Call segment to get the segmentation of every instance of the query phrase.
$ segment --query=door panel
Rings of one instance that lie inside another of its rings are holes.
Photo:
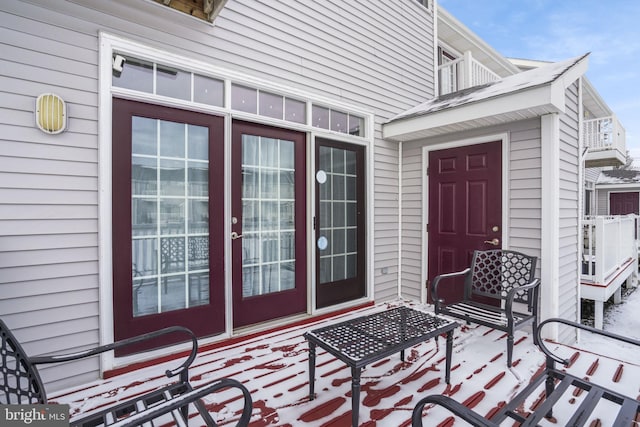
[[[306,136],[302,133],[237,121],[233,123],[232,138],[232,239],[233,309],[234,327],[243,326],[306,311],[307,290],[306,283],[306,211],[305,152]]]
[[[365,263],[366,259],[365,237],[366,233],[364,147],[317,138],[316,143],[316,248],[316,307],[324,307],[364,297],[366,293]]]
[[[182,325],[192,329],[199,337],[224,332],[224,323],[223,208],[221,204],[209,203],[210,199],[222,199],[224,175],[223,162],[224,123],[222,118],[203,114],[126,100],[113,99],[113,236],[114,324],[115,339],[121,339],[172,325]]]
[[[622,192],[620,193],[610,193],[610,215],[614,215],[639,214],[639,192]]]
[[[436,275],[462,270],[470,265],[472,254],[475,249],[490,249],[499,247],[502,236],[502,212],[501,141],[429,152],[429,163],[428,278],[430,283]],[[462,298],[462,281],[450,280],[446,285],[446,291],[441,294],[448,301],[454,301]],[[485,243],[496,239],[497,245]],[[429,301],[431,289],[429,288]]]

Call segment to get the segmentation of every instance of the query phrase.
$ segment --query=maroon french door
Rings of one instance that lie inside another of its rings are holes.
[[[305,171],[306,153],[306,135],[299,132],[239,121],[234,121],[232,127],[232,269],[233,327],[239,327],[306,311],[307,291],[307,280],[306,175]]]
[[[502,164],[501,141],[434,151],[429,152],[428,170],[429,188],[428,239],[428,278],[430,284],[436,275],[463,270],[470,265],[473,251],[477,249],[492,249],[501,247],[502,229]],[[448,301],[454,301],[462,297],[462,281],[451,280],[446,283],[446,290],[438,294]],[[431,290],[429,286],[429,299]]]
[[[192,329],[199,337],[224,332],[224,260],[223,248],[224,234],[223,210],[224,172],[224,122],[222,117],[114,98],[112,140],[113,174],[113,295],[115,339],[121,339],[172,325],[181,325]]]
[[[366,293],[365,263],[366,253],[365,168],[364,147],[356,145],[316,138],[316,171],[315,175],[316,191],[315,235],[316,239],[316,306],[320,308],[364,297]]]
[[[618,192],[616,193],[610,193],[610,215],[616,215],[639,214],[639,192]]]

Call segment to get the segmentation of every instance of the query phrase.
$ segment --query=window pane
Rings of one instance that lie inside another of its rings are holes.
[[[142,199],[134,198],[132,201],[132,236],[145,236],[155,234],[157,231],[157,204],[156,199]]]
[[[209,304],[209,272],[203,272],[201,273],[193,273],[189,275],[189,306],[191,307]]]
[[[147,278],[145,279],[134,279],[132,288],[133,298],[133,316],[135,317],[158,313],[158,284],[156,278]]]
[[[160,259],[161,265],[161,273],[167,273],[180,272],[185,270],[186,263],[185,262],[185,241],[184,237],[168,237],[166,238],[161,238],[161,255]]]
[[[182,234],[185,232],[184,201],[181,199],[170,199],[162,198],[160,201],[160,234]]]
[[[209,268],[209,241],[208,236],[194,236],[188,238],[188,256],[189,270],[204,270]]]
[[[153,93],[153,64],[149,62],[127,57],[123,65],[123,71],[119,74],[114,72],[112,76],[112,85],[115,86],[128,89],[136,90],[149,93]]]
[[[188,162],[188,195],[191,197],[208,197],[208,164],[203,162]]]
[[[232,105],[232,109],[250,113],[256,114],[257,110],[257,93],[256,89],[249,88],[242,86],[236,85],[232,85],[231,101]]]
[[[161,290],[160,294],[161,300],[161,311],[164,312],[186,308],[186,297],[185,293],[186,285],[186,277],[183,273],[179,275],[165,276],[161,278]]]
[[[156,94],[191,101],[191,73],[162,65],[156,65]]]
[[[145,157],[132,156],[132,195],[157,195],[157,161],[155,157],[151,158]]]
[[[214,106],[218,106],[222,107],[224,102],[224,83],[223,81],[195,74],[194,75],[194,102],[202,103]]]
[[[329,109],[323,107],[315,106],[315,104],[312,108],[312,125],[320,128],[329,129]]]
[[[157,151],[157,121],[158,120],[134,116],[132,119],[132,154],[152,155],[156,155]]]
[[[184,161],[166,160],[160,160],[160,194],[167,196],[185,196],[185,165]]]
[[[189,234],[195,234],[208,233],[209,212],[208,209],[209,207],[208,200],[189,200]]]
[[[349,115],[349,128],[348,133],[352,135],[359,136],[364,136],[364,119],[357,116]]]
[[[200,126],[188,125],[188,148],[187,152],[190,159],[197,160],[208,160],[209,148],[209,135],[208,128]]]
[[[262,92],[259,93],[260,107],[259,114],[261,115],[278,119],[283,119],[283,98],[282,96],[260,91]]]
[[[344,133],[347,133],[347,114],[340,112],[331,110],[331,130]]]
[[[306,103],[292,99],[286,98],[285,101],[285,120],[297,123],[306,123]]]
[[[166,157],[172,157],[185,158],[185,125],[180,123],[165,121],[160,121],[160,155]]]
[[[157,242],[157,238],[134,239],[132,242],[132,275],[134,279],[139,277],[152,276],[156,274],[157,268],[157,257],[158,253]]]

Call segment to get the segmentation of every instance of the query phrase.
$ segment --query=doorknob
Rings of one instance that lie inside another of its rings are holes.
[[[485,240],[484,243],[486,244],[490,244],[496,246],[498,246],[500,244],[500,240],[498,238],[494,238],[491,240]]]
[[[231,235],[231,239],[234,240],[235,240],[242,237],[244,236],[241,234],[236,233],[238,232],[232,232]]]

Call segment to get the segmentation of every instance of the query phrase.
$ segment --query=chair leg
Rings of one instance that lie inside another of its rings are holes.
[[[513,348],[514,342],[514,337],[512,332],[509,332],[507,339],[507,366],[510,368],[512,365]]]

